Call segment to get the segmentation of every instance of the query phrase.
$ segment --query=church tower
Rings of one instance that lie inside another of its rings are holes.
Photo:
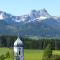
[[[14,43],[14,60],[24,60],[24,54],[23,43],[20,39],[19,36],[16,41]]]

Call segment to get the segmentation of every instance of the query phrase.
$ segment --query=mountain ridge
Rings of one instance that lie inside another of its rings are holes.
[[[52,16],[48,13],[46,9],[44,9],[40,10],[36,11],[38,10],[32,10],[30,14],[19,16],[14,16],[5,12],[0,11],[0,36],[3,35],[18,35],[18,32],[20,36],[33,36],[46,37],[55,37],[59,36],[60,38],[60,17],[58,16]]]

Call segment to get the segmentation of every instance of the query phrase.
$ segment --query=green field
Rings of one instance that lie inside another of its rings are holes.
[[[43,50],[26,50],[25,48],[24,53],[24,60],[42,60],[43,52]],[[11,48],[0,48],[0,57],[3,53],[4,56],[8,50],[10,54],[10,58],[6,58],[5,60],[13,60],[14,56],[13,58],[13,49]],[[55,54],[60,55],[60,50],[59,50],[54,51],[53,49],[53,54],[57,55]]]
[[[25,50],[24,53],[24,59],[27,60],[41,60],[42,59],[43,51],[41,50]]]

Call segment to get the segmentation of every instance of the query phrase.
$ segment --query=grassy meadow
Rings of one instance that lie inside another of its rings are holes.
[[[27,60],[42,60],[43,51],[41,50],[25,50],[24,53],[24,59]]]
[[[24,60],[42,60],[43,54],[43,50],[31,50],[27,49],[29,50],[25,49],[24,52]],[[5,60],[14,60],[13,53],[13,49],[11,48],[0,48],[0,57],[3,53],[4,57],[5,55],[9,50],[10,56],[10,58],[6,58]],[[53,50],[53,54],[58,55],[60,55],[60,50]]]

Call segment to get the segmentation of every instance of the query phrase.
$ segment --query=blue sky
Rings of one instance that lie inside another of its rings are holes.
[[[45,8],[49,13],[50,14],[56,16],[60,16],[60,0],[0,0],[0,10],[1,10],[14,15],[23,15],[28,13],[32,10],[34,9],[39,10]]]

